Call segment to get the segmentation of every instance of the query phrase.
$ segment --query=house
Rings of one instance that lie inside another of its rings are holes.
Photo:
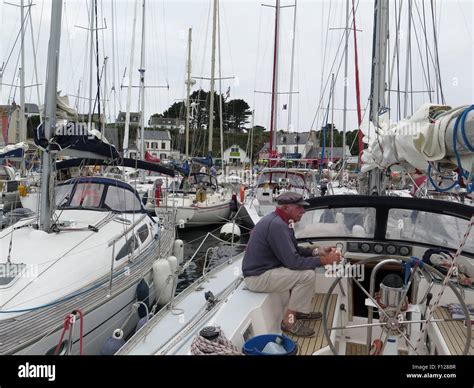
[[[20,107],[14,103],[11,105],[0,105],[0,130],[2,135],[0,141],[4,144],[15,144],[20,142],[19,126],[20,116]]]
[[[330,160],[336,162],[342,158],[343,148],[341,147],[333,147],[332,152],[332,158],[330,154],[331,152],[330,147],[325,147],[325,164]],[[307,159],[322,160],[322,147],[312,147],[306,156]],[[351,157],[350,147],[346,145],[346,150],[345,152],[346,158]]]
[[[311,148],[317,144],[316,131],[302,132],[292,132],[292,133],[280,131],[275,134],[276,138],[276,149],[278,153],[284,157],[297,159],[302,158],[306,158]]]
[[[167,130],[168,129],[176,129],[183,128],[184,130],[185,124],[185,120],[180,119],[176,118],[168,118],[153,116],[151,116],[148,122],[148,126],[157,129]]]
[[[93,113],[91,119],[91,129],[98,129],[99,116],[97,113]],[[89,121],[89,114],[87,113],[79,113],[77,119],[79,123],[88,123]],[[101,126],[103,129],[104,125],[104,115],[102,114],[100,116]]]
[[[141,113],[139,112],[130,112],[130,126],[138,127],[140,125]],[[119,112],[116,123],[119,124],[123,124],[124,126],[126,119],[126,112],[123,112],[119,111]]]
[[[39,108],[37,104],[29,103],[25,103],[25,114],[27,118],[29,118],[35,116],[39,116],[40,114]]]
[[[168,130],[163,131],[151,130],[145,130],[144,132],[145,146],[146,150],[153,156],[160,158],[161,160],[168,159],[172,153],[171,146],[171,136]]]
[[[249,163],[250,161],[249,157],[247,155],[246,151],[241,148],[237,145],[235,145],[235,144],[225,150],[224,151],[224,155],[223,159],[226,164],[230,164],[239,165],[243,163]]]

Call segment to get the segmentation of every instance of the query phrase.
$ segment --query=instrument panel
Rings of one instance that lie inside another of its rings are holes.
[[[386,254],[390,255],[411,256],[412,254],[412,247],[401,244],[388,243],[384,242],[349,242],[346,244],[347,252],[374,254]]]

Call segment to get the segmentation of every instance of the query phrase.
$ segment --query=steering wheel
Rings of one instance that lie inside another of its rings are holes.
[[[338,352],[331,339],[330,335],[332,330],[345,330],[367,328],[367,335],[371,335],[372,326],[380,326],[386,333],[386,337],[382,346],[382,349],[389,337],[389,331],[396,331],[403,336],[408,345],[416,352],[416,346],[413,345],[402,329],[407,325],[414,324],[426,323],[427,319],[410,321],[411,320],[401,321],[398,318],[403,303],[409,288],[405,290],[402,300],[395,313],[387,314],[389,308],[382,308],[377,300],[353,277],[355,283],[377,308],[380,316],[384,317],[385,322],[329,327],[328,316],[328,308],[333,291],[340,282],[343,277],[338,277],[331,285],[325,297],[322,314],[322,322],[324,334],[328,344],[333,354],[338,355]],[[373,262],[408,262],[412,260],[411,258],[397,256],[393,256],[389,259],[385,256],[376,256],[358,261],[357,264],[365,264]],[[456,297],[463,311],[465,317],[469,317],[468,309],[464,300],[457,289],[451,282],[447,282],[447,285],[452,291]],[[425,263],[417,269],[422,271],[430,278],[434,275],[444,281],[445,276],[433,267]],[[468,323],[465,328],[466,334],[462,355],[467,355],[470,350],[472,335],[472,325]],[[431,316],[430,322],[445,322],[445,319],[435,319]],[[369,315],[372,308],[373,307],[369,307]],[[413,270],[412,276],[417,271]],[[367,353],[371,350],[367,348]]]

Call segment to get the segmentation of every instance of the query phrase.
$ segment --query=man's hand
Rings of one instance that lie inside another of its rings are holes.
[[[341,255],[339,251],[334,247],[330,247],[328,248],[324,248],[320,254],[320,256],[321,264],[324,265],[336,263],[336,264],[340,262],[341,259]]]

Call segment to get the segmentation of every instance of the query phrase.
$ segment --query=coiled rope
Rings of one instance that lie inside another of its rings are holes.
[[[226,338],[223,332],[219,326],[215,329],[219,331],[219,335],[215,338],[210,341],[199,334],[195,336],[191,345],[191,354],[196,355],[242,355],[242,352],[231,342]]]

